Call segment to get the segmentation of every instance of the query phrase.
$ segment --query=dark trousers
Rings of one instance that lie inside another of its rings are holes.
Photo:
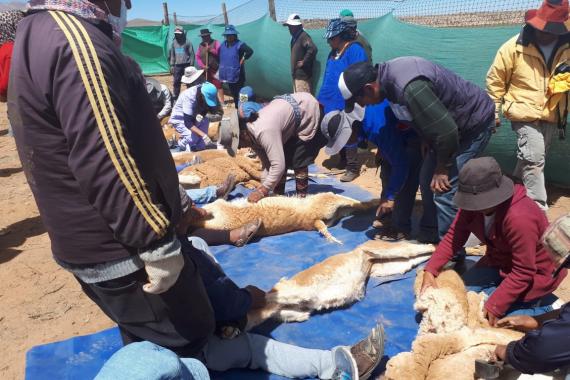
[[[185,69],[188,65],[177,65],[173,66],[173,99],[177,99],[180,93],[181,85],[181,80],[184,74]]]
[[[421,152],[421,141],[417,138],[409,138],[406,145],[406,154],[410,164],[408,176],[403,186],[396,197],[392,217],[393,226],[399,231],[406,233],[411,233],[412,229],[412,218],[413,208],[415,204],[416,194],[419,186],[422,196],[422,206],[423,212],[419,224],[419,236],[422,240],[433,241],[438,241],[436,209],[433,199],[433,194],[429,186],[420,185],[419,181],[423,160]],[[392,169],[391,165],[387,160],[383,159],[381,163],[381,168],[380,177],[382,185],[382,189],[381,199],[386,197],[385,191],[388,187]]]
[[[228,83],[228,87],[229,87],[232,98],[233,98],[236,109],[238,108],[239,100],[239,93],[241,89],[244,86],[245,80],[240,79],[238,82],[234,83]]]
[[[348,145],[341,149],[340,154],[341,163],[346,164],[346,171],[360,173],[360,164],[358,156],[358,148],[356,144]]]
[[[194,357],[198,356],[214,330],[215,324],[213,311],[201,277],[195,264],[192,259],[185,255],[185,264],[175,285],[166,292],[156,295],[144,292],[142,287],[147,281],[146,272],[142,269],[129,275],[113,280],[93,284],[89,284],[77,279],[86,295],[101,308],[103,312],[119,326],[124,344],[147,340],[176,352],[181,357]]]

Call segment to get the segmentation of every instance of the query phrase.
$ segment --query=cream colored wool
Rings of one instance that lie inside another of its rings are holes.
[[[257,236],[267,236],[278,235],[295,231],[310,231],[317,230],[330,241],[341,243],[328,232],[327,226],[332,225],[342,218],[359,211],[365,211],[377,207],[378,201],[362,202],[329,192],[310,195],[305,198],[281,196],[266,197],[255,203],[250,203],[244,198],[231,201],[218,200],[203,207],[210,214],[208,218],[194,222],[192,226],[198,228],[205,228],[217,230],[233,230],[258,219],[263,220]]]
[[[200,188],[204,188],[210,186],[216,186],[222,184],[229,173],[235,174],[237,183],[244,183],[250,187],[254,187],[258,186],[261,179],[261,163],[257,160],[253,160],[238,154],[236,157],[225,156],[209,160],[200,164],[190,166],[186,168],[179,173],[179,180],[181,185],[185,187]]]
[[[299,322],[307,320],[313,312],[347,306],[362,299],[365,293],[366,283],[373,267],[380,273],[386,276],[400,274],[411,269],[411,266],[392,265],[397,259],[401,262],[414,260],[421,256],[425,261],[435,249],[434,245],[426,244],[415,244],[407,241],[390,243],[386,242],[370,241],[350,252],[332,256],[301,272],[289,279],[283,278],[268,292],[266,297],[267,305],[261,309],[253,310],[248,316],[248,327],[251,328],[270,318],[285,322]]]
[[[176,165],[180,165],[189,162],[193,161],[197,156],[203,162],[210,161],[217,158],[229,157],[229,154],[224,150],[207,149],[209,150],[205,150],[197,152],[182,152],[172,153],[173,159]]]
[[[436,279],[437,288],[428,288],[422,295],[418,295],[424,271],[418,271],[414,288],[416,293],[416,309],[422,313],[422,320],[417,337],[412,346],[412,351],[399,354],[388,361],[385,376],[385,380],[406,380],[441,379],[468,380],[474,379],[475,359],[489,360],[493,358],[496,345],[509,343],[522,337],[522,333],[506,329],[489,327],[487,320],[483,316],[483,307],[485,296],[481,293],[467,292],[462,280],[453,270],[443,271]]]

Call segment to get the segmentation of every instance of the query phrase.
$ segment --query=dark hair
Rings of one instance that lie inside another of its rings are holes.
[[[339,34],[339,37],[344,41],[351,41],[355,40],[356,36],[355,30],[353,29],[347,29],[345,30]]]

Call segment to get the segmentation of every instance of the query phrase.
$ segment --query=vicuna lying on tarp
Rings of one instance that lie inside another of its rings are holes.
[[[288,322],[299,322],[307,320],[313,312],[346,306],[364,298],[367,279],[371,276],[387,276],[405,273],[429,258],[435,247],[429,244],[417,244],[410,242],[398,242],[370,241],[349,252],[333,256],[297,274],[290,279],[282,278],[266,295],[267,305],[261,309],[254,310],[248,314],[248,327],[251,328],[268,319],[272,319]]]
[[[232,201],[218,200],[203,207],[210,215],[205,219],[196,221],[192,226],[198,228],[206,228],[216,230],[231,230],[261,218],[262,223],[257,235],[262,236],[278,235],[296,231],[306,231],[317,230],[331,242],[342,243],[332,236],[327,228],[342,218],[359,211],[365,211],[377,207],[378,201],[362,202],[343,196],[329,192],[310,195],[304,198],[281,196],[267,197],[256,203],[250,203],[244,198]]]
[[[252,188],[259,185],[261,177],[261,164],[259,160],[254,160],[241,155],[235,157],[231,157],[225,153],[221,157],[215,158],[202,163],[190,166],[182,170],[179,174],[179,181],[181,185],[185,187],[202,188],[210,186],[215,186],[222,183],[230,172],[235,175],[237,183],[243,183],[248,187]],[[208,155],[203,153],[203,156]]]
[[[522,338],[522,333],[510,330],[490,327],[483,315],[483,304],[486,296],[482,293],[467,292],[462,280],[456,272],[449,270],[443,272],[436,278],[437,288],[427,288],[422,295],[418,295],[424,271],[418,271],[415,286],[416,300],[415,309],[423,314],[417,337],[412,346],[412,351],[398,354],[387,363],[385,379],[390,380],[450,379],[457,380],[470,380],[474,379],[475,359],[489,360],[493,359],[495,346]]]

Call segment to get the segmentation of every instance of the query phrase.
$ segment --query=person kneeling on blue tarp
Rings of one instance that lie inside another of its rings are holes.
[[[326,115],[321,125],[321,132],[329,139],[325,152],[330,155],[336,154],[354,134],[375,144],[381,157],[381,176],[382,188],[381,199],[373,226],[379,229],[378,238],[390,240],[398,240],[409,237],[411,230],[411,217],[419,183],[419,175],[423,160],[421,153],[419,137],[412,130],[399,122],[390,108],[389,102],[385,101],[376,105],[366,106],[363,122],[356,121],[350,122],[350,118],[342,111],[334,111]],[[433,196],[429,188],[422,186],[422,193],[423,215],[420,222],[419,240],[432,242],[437,239],[437,222],[435,216],[435,206],[433,202]]]
[[[491,326],[495,326],[500,318],[511,315],[536,315],[553,310],[552,304],[557,298],[551,293],[556,290],[567,274],[565,269],[553,275],[555,264],[549,256],[540,240],[549,225],[546,215],[526,193],[524,186],[513,184],[513,181],[504,175],[495,159],[490,156],[469,160],[459,173],[458,190],[453,200],[459,208],[456,219],[426,265],[422,283],[421,293],[427,288],[435,285],[435,279],[452,257],[467,241],[472,233],[487,246],[487,251],[478,263],[462,275],[467,290],[486,293],[489,297],[484,304],[484,313]]]
[[[497,326],[519,330],[527,333],[521,340],[510,342],[507,346],[501,345],[497,346],[495,352],[498,359],[503,361],[523,373],[541,373],[550,372],[556,369],[566,370],[569,376],[570,360],[570,304],[566,303],[561,309],[533,317],[523,315],[504,318],[498,321]],[[553,223],[546,231],[543,238],[543,244],[557,265],[553,276],[557,276],[559,271],[570,266],[570,215],[565,215]]]

